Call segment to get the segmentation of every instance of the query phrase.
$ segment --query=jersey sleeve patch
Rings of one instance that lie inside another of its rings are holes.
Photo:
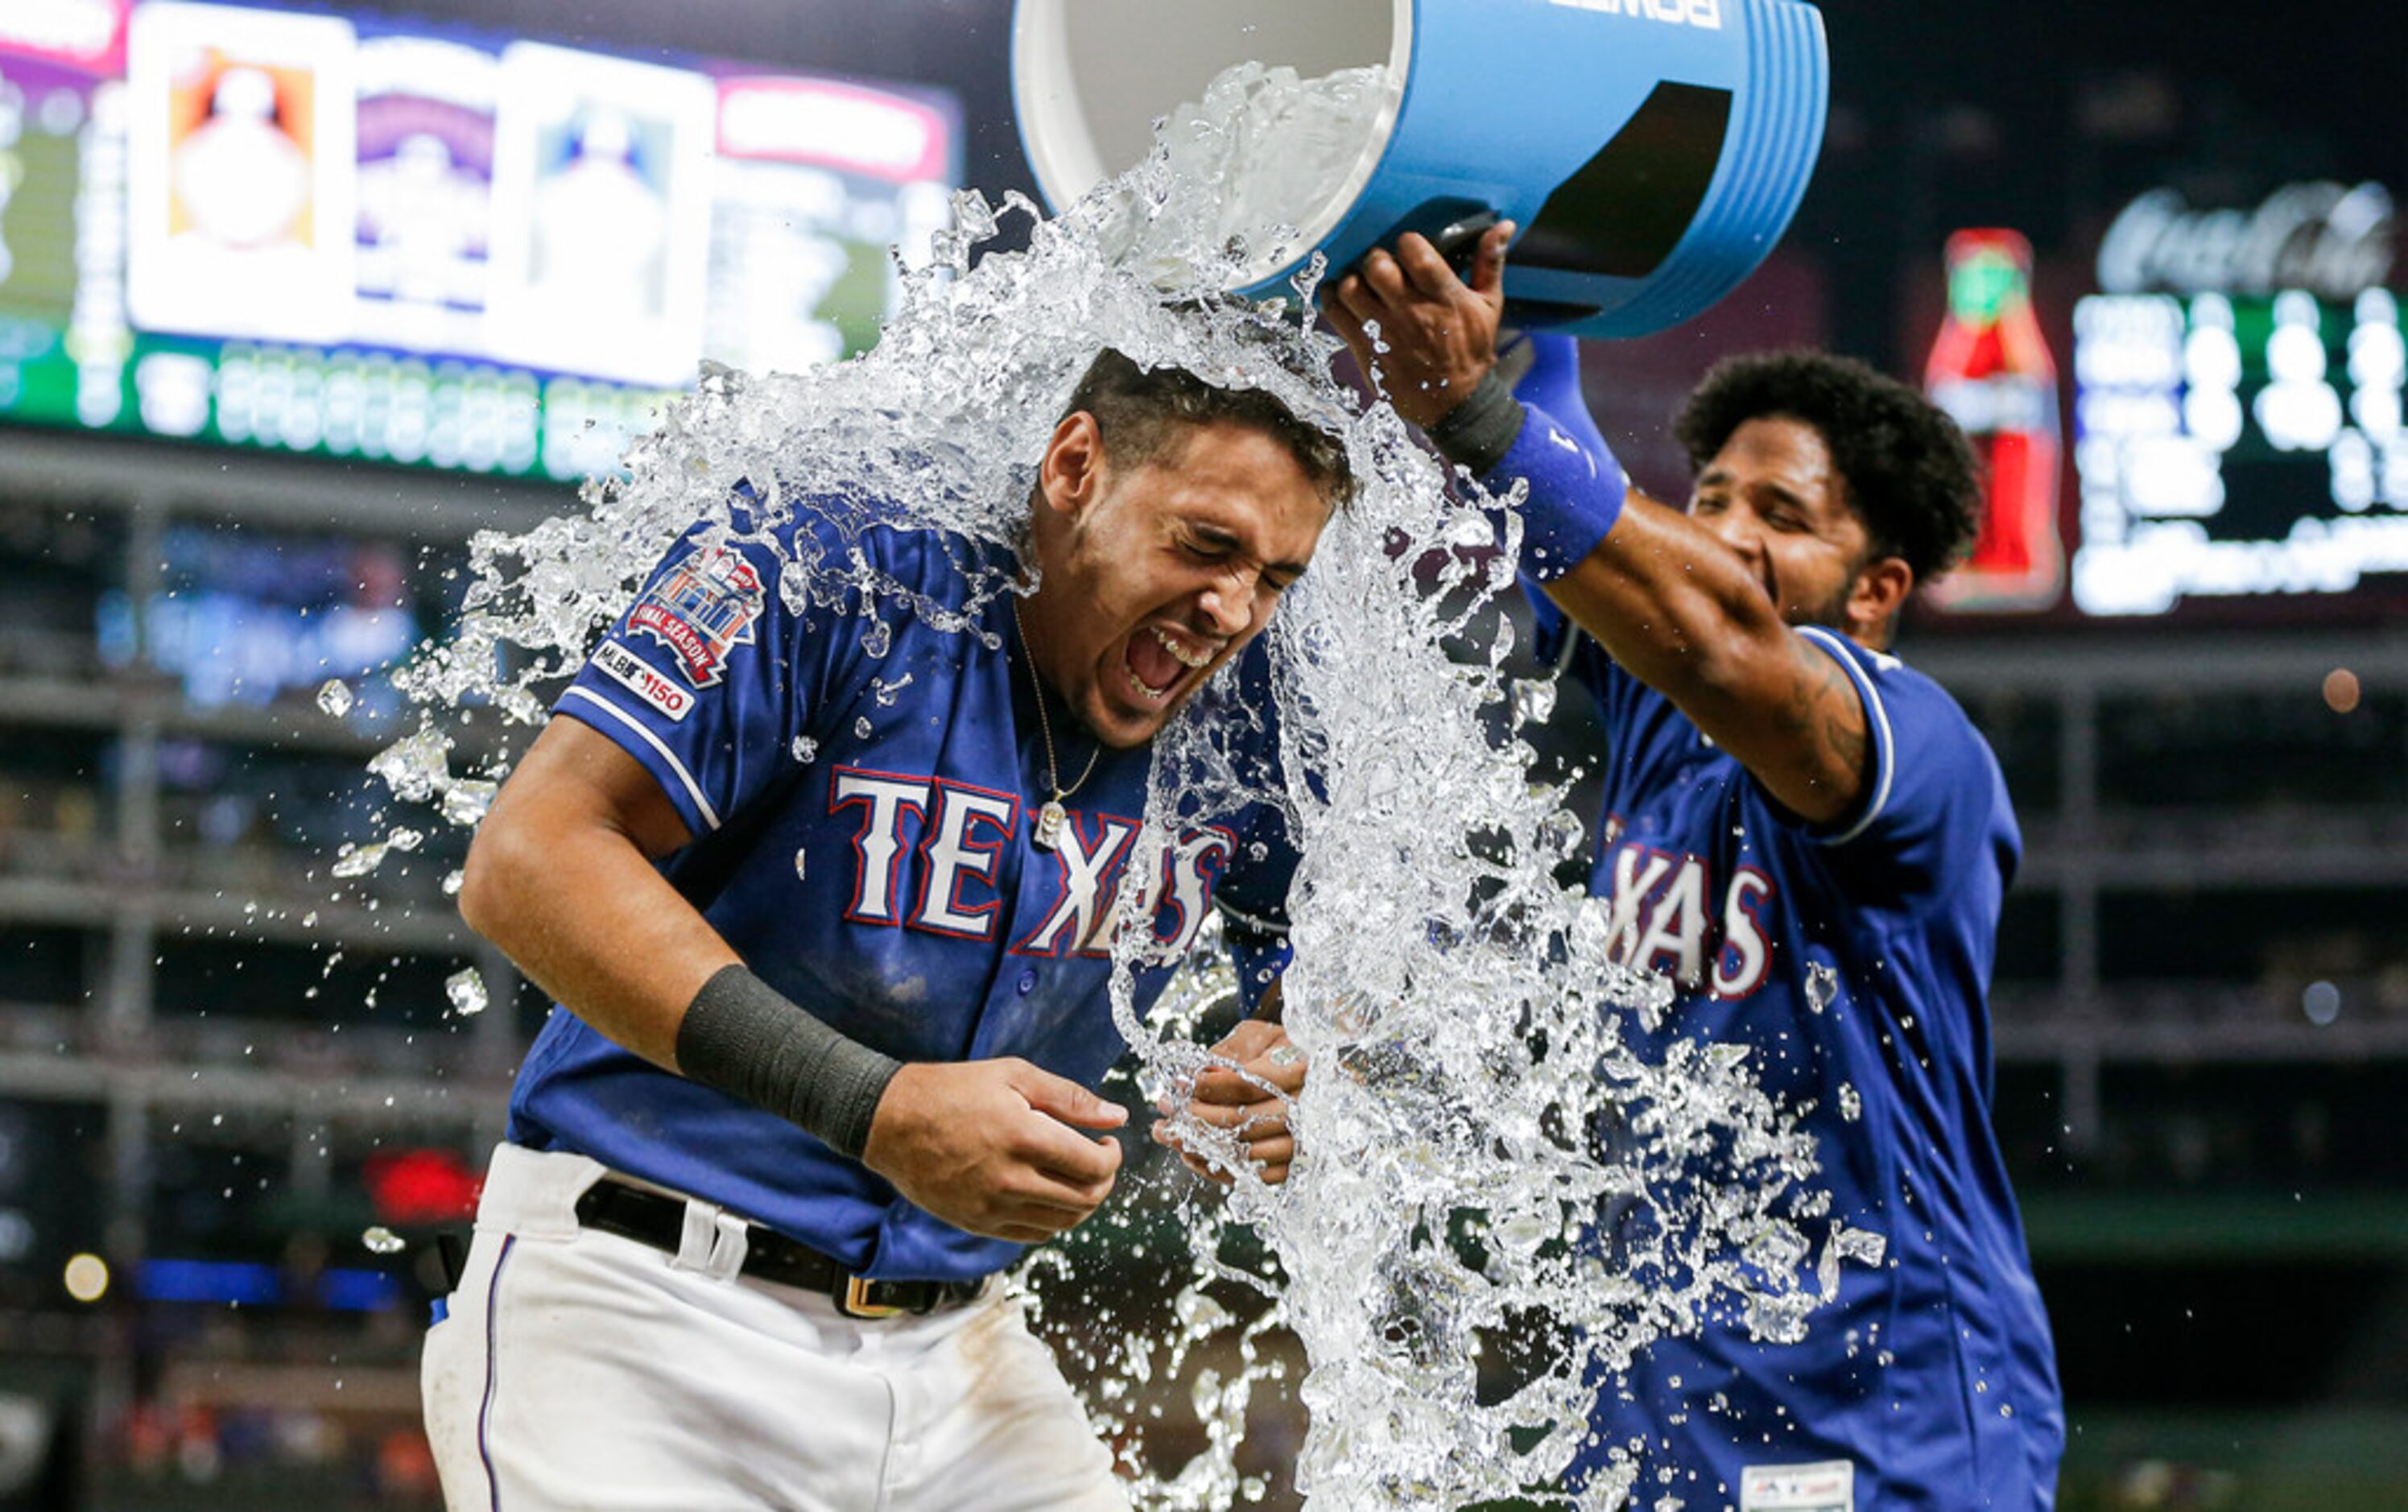
[[[1800,626],[1798,632],[1838,662],[1858,690],[1873,754],[1873,770],[1869,778],[1867,798],[1859,814],[1842,830],[1819,837],[1824,844],[1843,845],[1860,837],[1876,823],[1886,810],[1895,781],[1895,738],[1886,708],[1875,681],[1838,635],[1816,626]]]
[[[731,650],[752,640],[752,626],[764,611],[766,596],[758,570],[734,547],[706,545],[696,549],[655,581],[627,613],[627,632],[648,636],[669,650],[686,682],[695,688],[713,686],[723,680]]]
[[[678,686],[676,683],[616,641],[605,641],[595,652],[591,664],[632,692],[662,716],[673,722],[684,722],[697,701],[693,691]]]

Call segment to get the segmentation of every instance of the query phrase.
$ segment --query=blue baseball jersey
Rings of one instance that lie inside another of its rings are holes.
[[[1665,1338],[1603,1388],[1589,1463],[1632,1449],[1644,1466],[1639,1505],[1669,1492],[1688,1508],[2018,1509],[2050,1507],[2064,1430],[2051,1338],[1989,1114],[1993,1072],[1985,1001],[2003,893],[2020,858],[2020,837],[1995,758],[1956,703],[1928,677],[1829,630],[1799,630],[1856,684],[1871,738],[1870,785],[1859,814],[1826,831],[1792,816],[1666,698],[1614,665],[1584,636],[1570,649],[1568,671],[1596,695],[1606,732],[1605,793],[1590,890],[1610,901],[1614,958],[1673,978],[1678,999],[1654,1037],[1746,1045],[1765,1089],[1785,1100],[1815,1138],[1831,1215],[1806,1227],[1819,1259],[1834,1222],[1884,1236],[1881,1262],[1840,1265],[1838,1296],[1813,1314],[1802,1344],[1755,1343],[1738,1318],[1717,1317],[1695,1338]],[[1558,612],[1535,590],[1545,651],[1561,653],[1569,633]]]
[[[969,607],[964,565],[1006,566],[996,550],[938,532],[873,527],[851,542],[808,510],[771,550],[699,528],[676,545],[557,704],[555,713],[591,727],[648,769],[694,837],[661,865],[664,874],[765,981],[851,1037],[901,1060],[954,1061],[1016,1056],[1092,1087],[1124,1050],[1108,1004],[1114,899],[1144,814],[1150,752],[1102,750],[1074,794],[1055,849],[1033,842],[1050,774],[1031,677],[1007,601]],[[880,1177],[779,1117],[652,1066],[556,1005],[520,1072],[508,1137],[534,1148],[580,1152],[621,1172],[723,1204],[879,1279],[971,1279],[1009,1264],[1022,1246],[965,1233],[909,1203]],[[1155,937],[1182,951],[1216,904],[1244,924],[1229,930],[1250,984],[1280,963],[1276,929],[1293,861],[1270,815],[1258,810],[1188,830],[1168,851]],[[845,562],[854,551],[886,582],[868,618],[857,589],[794,607],[778,583],[784,561]],[[1063,783],[1077,779],[1097,745],[1054,703],[1051,728]],[[1162,989],[1167,968],[1139,972],[1140,1011]],[[967,631],[929,623],[968,611]]]

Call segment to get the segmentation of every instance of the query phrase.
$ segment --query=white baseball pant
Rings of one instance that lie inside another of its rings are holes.
[[[920,1317],[853,1320],[825,1297],[739,1275],[744,1224],[712,1205],[691,1199],[679,1256],[576,1224],[575,1202],[604,1170],[587,1158],[503,1145],[494,1153],[464,1277],[425,1342],[422,1380],[428,1433],[451,1512],[561,1508],[699,1512],[738,1508],[830,1512],[1128,1512],[1127,1495],[1048,1349],[1026,1330],[1020,1303],[998,1285],[969,1304]]]

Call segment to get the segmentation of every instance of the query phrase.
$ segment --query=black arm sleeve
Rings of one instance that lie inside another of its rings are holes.
[[[782,1116],[850,1159],[861,1159],[879,1101],[902,1063],[849,1038],[781,994],[741,965],[729,965],[717,972],[697,991],[681,1024],[675,1046],[680,1069],[687,1078]]]
[[[1485,476],[1508,454],[1520,434],[1527,415],[1510,384],[1492,368],[1455,409],[1427,428],[1426,434],[1449,460],[1469,468],[1477,476]]]

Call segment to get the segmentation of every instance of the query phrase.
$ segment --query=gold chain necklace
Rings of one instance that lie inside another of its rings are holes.
[[[1048,851],[1058,848],[1061,833],[1068,817],[1062,801],[1076,792],[1093,772],[1100,755],[1100,741],[1080,776],[1067,789],[1060,785],[1049,718],[1045,707],[1045,690],[1029,652],[1016,595],[1010,604],[1016,635],[1028,664],[1048,767],[1047,779],[1053,796],[1039,808],[1032,835],[1034,844]]]

